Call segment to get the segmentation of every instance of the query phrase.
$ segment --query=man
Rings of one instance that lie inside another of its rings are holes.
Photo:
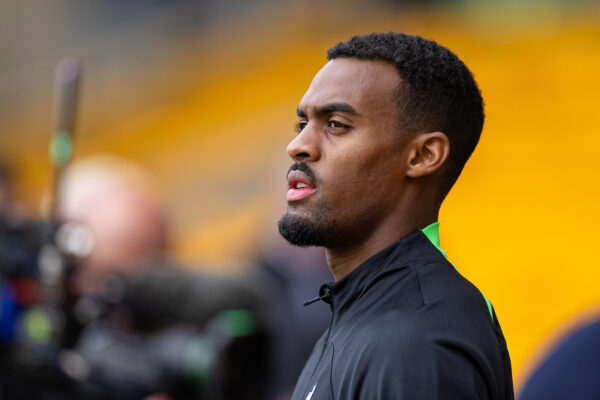
[[[456,56],[444,47],[420,37],[394,33],[357,36],[336,45],[328,51],[329,62],[317,73],[298,107],[298,134],[286,148],[294,162],[288,173],[287,213],[279,221],[279,231],[290,243],[301,246],[325,246],[328,264],[337,282],[321,286],[319,299],[329,303],[333,313],[330,326],[316,345],[297,383],[292,399],[513,399],[510,362],[505,342],[492,307],[477,289],[456,271],[439,246],[437,217],[440,206],[478,142],[483,123],[482,98],[470,72]]]

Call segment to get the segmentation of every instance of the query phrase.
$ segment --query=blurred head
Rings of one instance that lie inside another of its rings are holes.
[[[395,223],[419,224],[437,216],[438,209],[477,144],[483,124],[483,108],[481,95],[469,70],[452,52],[434,42],[415,36],[393,33],[357,36],[336,45],[328,51],[329,62],[317,73],[298,107],[298,136],[288,145],[288,153],[295,162],[288,173],[288,211],[280,221],[280,231],[291,243],[301,245],[321,245],[331,249],[354,246],[387,224],[388,231],[393,232]]]
[[[59,215],[63,221],[76,223],[86,228],[91,234],[93,245],[89,254],[82,259],[75,278],[76,289],[83,292],[96,291],[107,274],[123,275],[132,273],[149,261],[162,255],[167,246],[167,231],[165,214],[160,200],[149,176],[134,164],[113,156],[100,156],[76,162],[69,167],[61,184]]]

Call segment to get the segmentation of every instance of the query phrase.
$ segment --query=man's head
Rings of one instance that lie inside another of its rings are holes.
[[[440,188],[440,203],[452,186],[478,143],[484,120],[483,101],[477,85],[470,71],[456,55],[446,48],[432,41],[416,36],[398,33],[385,33],[356,36],[329,49],[327,55],[329,60],[340,58],[353,58],[365,60],[382,60],[393,63],[402,81],[397,88],[396,101],[401,132],[408,134],[432,132],[437,131],[442,132],[448,137],[451,150],[445,168],[445,180]]]
[[[328,49],[328,62],[315,77],[298,108],[298,136],[288,145],[288,153],[296,162],[289,173],[288,212],[280,221],[280,232],[292,243],[302,245],[322,245],[329,248],[352,247],[374,234],[393,235],[393,224],[419,224],[436,215],[441,202],[457,178],[478,141],[483,123],[482,98],[470,72],[456,56],[444,47],[419,37],[394,33],[357,36]]]
[[[164,208],[151,177],[144,171],[133,163],[114,156],[97,156],[76,162],[69,167],[61,184],[59,213],[62,220],[82,226],[90,233],[93,244],[88,255],[81,259],[74,280],[75,289],[81,293],[93,292],[102,287],[103,280],[108,274],[125,275],[135,272],[149,261],[155,260],[163,254],[167,246],[167,222]]]

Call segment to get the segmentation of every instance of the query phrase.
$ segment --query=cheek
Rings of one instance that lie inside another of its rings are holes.
[[[381,148],[356,147],[356,149],[339,153],[335,158],[331,160],[331,173],[327,177],[330,183],[329,188],[334,189],[336,197],[341,201],[352,200],[358,200],[366,202],[372,197],[381,195],[390,184],[391,179],[395,166],[388,150]]]
[[[393,150],[388,147],[382,146],[374,146],[363,146],[358,150],[345,154],[345,162],[347,169],[353,171],[355,175],[354,180],[362,182],[370,182],[379,181],[394,174],[394,170],[397,169],[397,159],[393,155]]]

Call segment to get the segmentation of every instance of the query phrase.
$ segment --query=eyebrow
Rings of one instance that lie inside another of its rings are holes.
[[[329,114],[336,111],[345,113],[353,115],[359,115],[353,107],[347,103],[343,102],[336,102],[334,103],[330,103],[315,109],[315,114],[320,115],[324,115]],[[299,117],[303,118],[307,117],[306,113],[299,108],[298,108],[296,112]]]

